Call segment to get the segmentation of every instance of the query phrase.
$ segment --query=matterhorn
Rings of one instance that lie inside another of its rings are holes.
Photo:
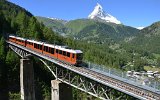
[[[101,20],[99,21],[109,22],[117,24],[121,24],[121,22],[111,15],[107,13],[105,13],[105,10],[104,12],[102,7],[98,2],[97,4],[92,12],[88,17],[90,19]]]

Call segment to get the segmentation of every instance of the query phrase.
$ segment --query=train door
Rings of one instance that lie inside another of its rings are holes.
[[[70,63],[71,61],[72,63],[71,54],[70,52],[66,52],[67,59]]]
[[[27,40],[24,40],[24,46],[26,47],[27,44]]]
[[[55,57],[58,58],[58,52],[59,52],[57,48],[56,51]]]
[[[76,55],[73,53],[72,52],[71,59],[72,63],[75,63],[76,61]]]

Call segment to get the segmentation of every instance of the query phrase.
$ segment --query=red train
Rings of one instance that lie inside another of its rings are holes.
[[[61,46],[50,44],[48,44],[44,42],[40,42],[33,40],[26,39],[19,37],[11,35],[9,37],[9,41],[15,43],[19,45],[24,46],[27,48],[43,54],[44,55],[55,58],[56,59],[60,60],[73,65],[81,65],[82,63],[83,52],[80,50],[76,50],[70,49],[65,46]]]

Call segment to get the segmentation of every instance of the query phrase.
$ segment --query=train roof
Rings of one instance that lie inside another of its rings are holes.
[[[46,46],[50,47],[64,51],[72,53],[84,53],[80,50],[75,50],[67,48],[67,46],[62,46],[50,44],[44,43],[44,46]]]
[[[16,38],[16,39],[25,40],[23,41],[27,40],[25,38],[17,37]]]
[[[36,40],[31,40],[27,39],[28,43],[29,42],[40,44],[43,44],[43,42],[35,41]]]
[[[9,35],[9,37],[11,37],[15,38],[15,36],[13,35]]]
[[[18,37],[13,35],[9,35],[9,37],[15,38],[18,39],[26,41],[25,40],[27,39],[20,37]]]

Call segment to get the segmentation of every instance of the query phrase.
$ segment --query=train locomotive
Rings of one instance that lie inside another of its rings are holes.
[[[53,58],[57,59],[63,62],[70,64],[75,65],[77,66],[82,64],[83,52],[80,50],[76,50],[68,48],[66,47],[68,46],[62,46],[50,44],[43,42],[27,39],[11,35],[9,35],[9,41],[13,43],[15,43],[19,45],[23,46],[29,49],[37,52],[50,57]]]

